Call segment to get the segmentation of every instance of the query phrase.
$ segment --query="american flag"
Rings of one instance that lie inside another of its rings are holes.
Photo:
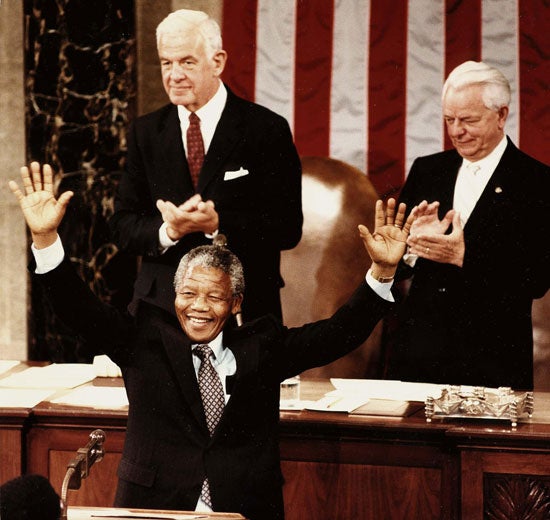
[[[380,195],[387,196],[399,190],[414,158],[448,148],[441,115],[440,94],[445,77],[457,65],[466,60],[482,60],[500,69],[510,81],[513,90],[511,112],[505,129],[516,145],[539,160],[550,164],[550,109],[549,100],[550,0],[223,0],[223,24],[224,46],[230,57],[223,77],[236,93],[266,106],[287,118],[291,126],[300,155],[328,156],[345,161],[366,172]]]

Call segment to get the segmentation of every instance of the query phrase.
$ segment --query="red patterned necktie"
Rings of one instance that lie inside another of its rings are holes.
[[[199,176],[205,156],[204,145],[200,128],[200,119],[193,111],[189,116],[189,126],[187,132],[187,158],[192,181],[195,188],[197,185]]]
[[[211,436],[220,419],[225,405],[224,390],[220,378],[212,364],[210,358],[214,355],[210,347],[206,344],[196,346],[193,353],[199,357],[201,362],[198,372],[198,383],[208,428]],[[208,477],[203,482],[201,493],[201,500],[211,508],[212,506]]]

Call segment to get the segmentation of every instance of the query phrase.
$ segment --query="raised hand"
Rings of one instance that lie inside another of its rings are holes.
[[[31,162],[30,168],[22,167],[20,171],[23,187],[23,192],[15,181],[9,181],[9,187],[18,200],[27,224],[31,232],[34,244],[39,249],[53,244],[57,237],[57,229],[66,211],[67,205],[73,195],[72,191],[63,192],[56,200],[53,191],[53,172],[49,165],[45,164],[42,169],[38,162]]]
[[[438,215],[438,211],[440,203],[437,201],[430,203],[424,200],[414,209],[415,215],[415,219],[410,232],[411,236],[421,234],[427,235],[444,234],[452,223],[455,211],[453,210],[448,211],[443,219],[439,220]]]
[[[405,252],[407,238],[415,218],[414,210],[405,221],[406,204],[400,203],[396,213],[396,200],[390,197],[385,208],[381,200],[377,200],[375,211],[375,223],[374,232],[371,234],[367,227],[363,225],[358,226],[360,234],[366,249],[373,262],[372,268],[374,277],[392,277],[400,260]]]

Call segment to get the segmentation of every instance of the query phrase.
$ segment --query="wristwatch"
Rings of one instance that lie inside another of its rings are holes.
[[[373,271],[371,271],[371,276],[376,280],[381,283],[388,283],[393,281],[394,280],[394,276],[389,277],[379,276],[374,275]]]

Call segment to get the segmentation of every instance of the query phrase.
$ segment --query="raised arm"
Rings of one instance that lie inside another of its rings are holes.
[[[67,205],[73,195],[72,191],[63,192],[56,200],[53,191],[53,173],[51,167],[46,163],[42,169],[38,162],[32,162],[29,167],[21,167],[22,190],[15,181],[9,181],[9,187],[18,200],[27,224],[31,232],[33,241],[36,248],[41,249],[52,245],[56,240],[58,227],[66,211]]]
[[[358,226],[361,237],[368,253],[372,260],[372,273],[375,278],[393,278],[398,264],[405,251],[407,238],[415,218],[416,210],[411,211],[409,215],[405,220],[406,207],[404,203],[399,204],[396,211],[396,199],[390,198],[385,206],[381,200],[377,200],[375,211],[375,226],[372,235],[365,225]]]

